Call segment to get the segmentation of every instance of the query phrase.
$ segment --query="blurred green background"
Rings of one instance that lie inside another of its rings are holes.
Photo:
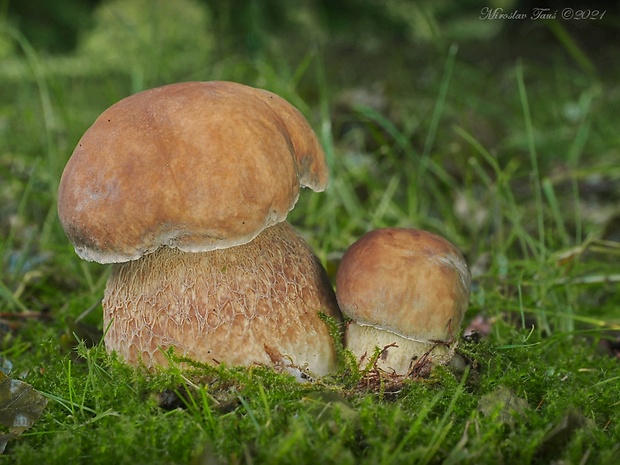
[[[506,259],[533,259],[542,263],[551,255],[565,253],[593,239],[602,240],[617,238],[618,170],[619,47],[618,2],[589,4],[588,19],[575,1],[571,20],[560,19],[567,2],[546,2],[555,19],[534,20],[536,4],[527,0],[445,1],[297,0],[293,1],[137,0],[80,1],[62,0],[57,2],[5,1],[0,16],[0,220],[4,307],[31,308],[38,293],[47,306],[67,290],[81,285],[75,276],[87,276],[91,294],[102,269],[77,261],[56,219],[55,192],[64,166],[80,136],[105,108],[135,91],[177,81],[226,79],[266,88],[286,97],[308,117],[324,144],[332,170],[332,187],[323,196],[304,195],[290,219],[303,230],[326,265],[365,231],[382,226],[422,227],[443,234],[462,248],[475,271],[506,274]],[[527,13],[527,19],[502,19],[500,14]]]

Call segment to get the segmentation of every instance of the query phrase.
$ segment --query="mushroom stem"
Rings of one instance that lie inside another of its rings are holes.
[[[282,363],[308,369],[313,374],[324,375],[336,367],[335,349],[327,326],[319,316],[320,311],[339,320],[339,313],[334,294],[324,269],[309,247],[287,222],[282,222],[265,230],[249,243],[239,246],[199,253],[188,253],[167,246],[136,260],[114,265],[105,292],[103,306],[105,327],[110,327],[104,339],[108,350],[114,350],[131,363],[141,361],[148,366],[168,364],[162,351],[174,346],[177,353],[205,362],[213,363],[224,362],[231,365],[273,364],[273,352],[283,354]]]
[[[411,339],[372,325],[360,324],[352,320],[347,326],[346,339],[346,346],[360,362],[360,368],[364,369],[374,354],[368,352],[370,348],[376,348],[383,349],[376,362],[377,367],[387,371],[392,371],[399,375],[407,375],[417,360],[426,355],[435,363],[443,364],[448,362],[453,355],[455,343],[436,341],[423,341]]]

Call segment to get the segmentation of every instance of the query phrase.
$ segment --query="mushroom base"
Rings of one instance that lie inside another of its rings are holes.
[[[199,253],[189,253],[165,247],[134,261],[114,265],[106,288],[103,302],[104,324],[107,329],[105,343],[108,351],[115,351],[132,364],[143,363],[150,366],[167,364],[166,350],[173,347],[176,354],[187,356],[200,362],[215,363],[223,362],[230,365],[279,364],[305,368],[314,374],[322,375],[336,369],[335,347],[327,326],[319,316],[320,312],[337,319],[341,318],[334,294],[324,269],[309,247],[287,222],[283,222],[265,230],[250,243],[230,248]]]
[[[361,325],[352,320],[347,326],[345,338],[346,342],[346,348],[352,352],[360,363],[360,368],[364,369],[372,357],[376,347],[383,349],[376,362],[378,368],[400,375],[407,375],[416,362],[422,357],[426,355],[432,363],[447,364],[454,354],[455,343],[427,342],[410,340],[396,334],[368,325]]]

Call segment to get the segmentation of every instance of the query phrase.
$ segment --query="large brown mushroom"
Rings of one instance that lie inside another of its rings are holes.
[[[323,151],[307,120],[290,104],[273,93],[230,82],[186,82],[152,89],[127,97],[104,111],[80,140],[64,170],[59,187],[58,210],[61,223],[79,255],[84,259],[114,264],[105,292],[103,305],[106,347],[132,363],[167,364],[163,351],[173,346],[177,352],[203,362],[239,365],[289,363],[321,375],[335,368],[336,359],[333,342],[320,312],[339,320],[340,314],[325,271],[309,247],[285,220],[296,202],[302,185],[321,192],[328,184],[328,171]]]
[[[462,254],[449,242],[440,236],[421,230],[398,228],[386,228],[372,231],[364,235],[345,252],[336,275],[336,292],[339,305],[344,315],[351,319],[347,326],[345,338],[347,347],[361,362],[364,367],[371,359],[375,348],[383,349],[377,361],[377,367],[402,375],[408,374],[416,362],[422,358],[435,363],[445,363],[451,358],[456,342],[456,337],[469,301],[471,276]]]

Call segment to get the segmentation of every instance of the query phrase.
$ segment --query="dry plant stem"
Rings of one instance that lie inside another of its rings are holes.
[[[417,360],[425,355],[435,363],[447,363],[453,354],[454,348],[449,342],[444,344],[433,341],[417,341],[405,338],[392,332],[383,330],[369,325],[361,325],[353,321],[347,326],[347,348],[361,361],[360,368],[364,369],[372,357],[372,353],[368,353],[368,347],[374,347],[385,348],[380,355],[376,362],[376,367],[389,372],[393,372],[398,375],[407,375]]]
[[[133,261],[114,265],[105,293],[103,304],[105,326],[111,325],[105,337],[107,349],[116,351],[130,363],[144,362],[147,366],[166,365],[166,358],[160,349],[175,348],[176,352],[204,362],[224,362],[231,365],[274,364],[270,354],[279,353],[287,359],[281,362],[307,368],[314,374],[322,375],[336,368],[335,349],[327,327],[319,316],[319,311],[338,319],[339,314],[332,289],[322,266],[309,247],[287,222],[282,222],[264,231],[250,243],[231,248],[199,253],[189,253],[166,247]]]

